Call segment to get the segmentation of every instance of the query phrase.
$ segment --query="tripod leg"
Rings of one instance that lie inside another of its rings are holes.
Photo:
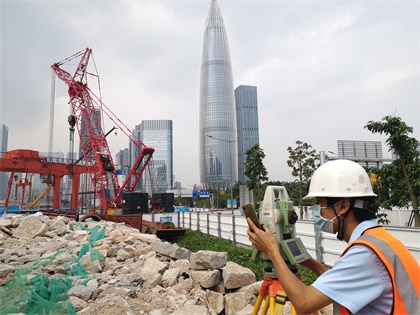
[[[274,315],[277,314],[276,311],[276,304],[275,299],[274,297],[270,297],[270,315]],[[281,311],[280,315],[282,313],[282,309]],[[278,307],[278,304],[277,305]]]
[[[268,297],[267,297],[262,310],[261,315],[263,315],[267,314],[268,309],[270,304],[269,302],[270,298]]]
[[[255,304],[252,314],[253,315],[257,315],[263,299],[263,296],[262,295],[258,295],[258,297]]]
[[[276,315],[281,315],[283,314],[284,306],[283,304],[275,303],[275,310],[273,314]]]

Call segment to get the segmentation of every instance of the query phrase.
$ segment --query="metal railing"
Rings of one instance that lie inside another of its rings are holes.
[[[253,247],[248,238],[247,233],[248,226],[245,217],[239,214],[232,217],[231,212],[227,211],[226,213],[214,212],[191,212],[169,213],[144,214],[143,219],[154,222],[158,221],[162,222],[171,221],[175,226],[194,230],[198,230],[205,234],[221,238],[230,241],[235,245],[249,248]],[[321,232],[315,228],[312,220],[300,220],[295,224],[297,236],[301,238],[310,255],[320,261],[324,262],[326,265],[331,266],[337,261],[340,255],[347,245],[346,242],[338,240],[335,235]],[[414,227],[385,226],[385,229],[400,240],[412,254],[420,265],[420,228]]]

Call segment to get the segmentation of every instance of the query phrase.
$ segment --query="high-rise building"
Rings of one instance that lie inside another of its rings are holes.
[[[200,179],[205,188],[227,189],[237,180],[237,147],[234,90],[231,62],[227,36],[222,16],[216,0],[212,0],[205,26],[203,38],[201,61],[199,109],[199,148],[200,170]]]
[[[121,150],[116,154],[115,165],[118,168],[116,169],[121,169],[123,170],[125,175],[129,175],[128,174],[131,168],[130,157],[129,150],[130,149],[126,148],[122,150]]]
[[[8,151],[7,150],[8,142],[8,130],[9,130],[7,126],[3,124],[0,124],[0,157],[3,157],[4,152]],[[7,189],[8,179],[8,173],[4,172],[0,172],[0,198],[2,201],[5,197]]]
[[[102,131],[101,118],[101,109],[97,107],[95,109],[95,114],[91,115],[91,119],[89,121],[85,121],[84,115],[83,117],[82,115],[82,120],[80,126],[80,136],[79,153],[79,157],[83,156],[82,146],[83,146],[89,141],[90,141],[88,132],[88,128],[93,130],[95,131],[95,135],[101,135]]]
[[[172,120],[143,120],[139,128],[141,141],[146,144],[146,145],[155,149],[153,156],[153,162],[149,164],[148,168],[142,177],[141,181],[145,191],[152,195],[157,188],[157,193],[165,193],[173,188],[173,124]],[[153,170],[154,174],[150,174]]]
[[[130,138],[128,150],[129,150],[129,162],[130,168],[134,165],[137,157],[139,156],[140,152],[140,148],[137,147]],[[134,137],[138,139],[142,139],[141,136],[141,124],[135,126],[134,130],[132,130]],[[143,191],[142,188],[142,182],[141,180],[137,183],[136,187],[136,191]]]
[[[235,90],[236,118],[237,122],[238,166],[238,181],[244,183],[249,179],[244,175],[245,168],[246,156],[245,152],[256,144],[259,144],[259,135],[258,112],[257,87],[255,86],[240,85]]]

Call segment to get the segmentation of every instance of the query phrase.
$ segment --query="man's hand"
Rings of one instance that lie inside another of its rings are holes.
[[[263,230],[257,228],[251,219],[247,217],[247,222],[249,226],[247,233],[249,237],[249,239],[252,243],[254,248],[266,254],[271,258],[271,255],[275,254],[275,252],[279,252],[279,248],[276,240],[274,235],[270,229],[263,228]]]

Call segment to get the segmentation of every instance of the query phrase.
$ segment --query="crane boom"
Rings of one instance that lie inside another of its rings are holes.
[[[77,129],[80,137],[81,145],[81,149],[88,168],[92,166],[92,172],[90,172],[91,179],[96,196],[100,199],[102,207],[106,213],[109,208],[116,207],[122,206],[122,193],[126,190],[132,192],[140,178],[145,168],[152,157],[154,149],[146,146],[105,106],[99,98],[95,97],[94,93],[89,89],[86,78],[88,63],[93,51],[89,47],[60,62],[54,63],[51,67],[59,78],[68,85],[68,92],[70,99],[70,103],[76,122]],[[97,107],[113,121],[129,138],[140,150],[140,154],[137,158],[124,183],[120,186],[118,182],[117,174],[110,150],[100,122],[100,117],[97,113]],[[75,59],[76,57],[81,59],[73,76],[61,68],[64,64]]]

